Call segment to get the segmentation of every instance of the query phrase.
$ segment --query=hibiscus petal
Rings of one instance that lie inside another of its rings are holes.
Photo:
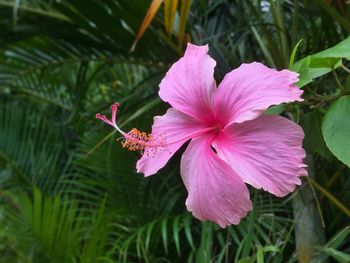
[[[156,152],[150,154],[146,150],[140,160],[138,160],[136,167],[138,173],[143,173],[147,176],[154,174],[160,169],[165,166],[168,161],[171,157],[183,144],[205,128],[202,123],[172,108],[171,108],[162,116],[156,116],[154,119],[154,123],[152,127],[152,135],[155,139],[159,136],[165,137],[166,143],[166,148],[159,146]]]
[[[208,45],[202,46],[196,46],[189,43],[183,57],[175,63],[173,64],[160,84],[159,95],[163,101],[167,102],[176,109],[184,113],[197,119],[206,121],[211,118],[212,106],[212,96],[217,87],[213,76],[216,63],[207,53],[208,51]]]
[[[295,84],[298,80],[298,74],[294,72],[287,70],[278,71],[267,67],[260,63],[255,62],[248,64],[243,64],[238,68],[227,74],[217,89],[214,100],[214,110],[216,115],[224,126],[234,123],[239,123],[256,118],[270,106],[282,103],[296,101],[302,101],[301,96],[303,92]]]
[[[293,122],[283,117],[262,115],[256,119],[239,124],[234,124],[228,127],[216,137],[213,143],[219,157],[226,161],[237,174],[247,183],[257,188],[262,188],[279,197],[284,196],[294,190],[295,186],[301,184],[300,176],[306,176],[305,164],[303,164],[303,158],[305,158],[305,152],[302,148],[302,142],[304,134],[301,128]]]
[[[249,192],[246,186],[243,182],[224,161],[219,158],[213,151],[210,146],[211,138],[206,135],[192,140],[182,157],[181,164],[181,175],[188,192],[188,197],[186,201],[187,209],[192,212],[195,217],[201,220],[209,220],[218,224],[222,227],[232,224],[238,224],[241,218],[245,217],[252,208],[252,204],[249,198]]]

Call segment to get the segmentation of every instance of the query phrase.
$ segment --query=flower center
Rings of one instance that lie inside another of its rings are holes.
[[[215,133],[219,133],[222,129],[223,128],[221,124],[219,123],[218,123],[212,127],[214,127],[214,129]]]

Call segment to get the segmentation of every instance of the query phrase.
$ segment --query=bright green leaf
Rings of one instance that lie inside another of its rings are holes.
[[[315,79],[330,72],[334,69],[338,68],[342,63],[342,59],[350,59],[350,37],[349,37],[343,41],[339,43],[335,46],[312,55],[304,58],[298,61],[290,67],[290,69],[299,73],[299,81],[297,84],[300,88],[311,82]]]
[[[296,45],[294,47],[291,54],[289,64],[289,68],[292,67],[292,66],[294,63],[295,58],[297,50],[300,44],[303,40],[304,39],[300,39]]]
[[[272,106],[265,111],[266,114],[271,115],[278,115],[282,113],[285,109],[285,106],[282,104],[278,105]]]
[[[323,136],[328,147],[333,154],[341,161],[350,167],[350,142],[349,138],[350,132],[350,96],[344,96],[336,101],[330,108],[327,113],[323,121],[322,126],[322,130]]]

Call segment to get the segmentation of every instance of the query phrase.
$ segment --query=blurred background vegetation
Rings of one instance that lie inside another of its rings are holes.
[[[347,38],[350,31],[350,5],[347,1],[329,0],[195,0],[189,1],[87,0],[0,0],[0,262],[150,262],[227,262],[350,262],[350,184],[349,157],[339,157],[336,150],[328,150],[323,138],[321,124],[324,116],[336,99],[346,98],[350,88],[349,73],[343,65],[336,70],[336,64],[350,58],[350,38],[339,47],[327,53],[333,60],[307,56],[333,46]],[[217,60],[215,76],[219,82],[226,73],[244,62],[259,61],[276,68],[292,68],[302,73],[306,103],[272,108],[271,113],[292,117],[303,126],[306,136],[305,143],[311,175],[296,192],[282,199],[251,188],[251,197],[254,202],[254,209],[239,225],[221,229],[213,223],[198,221],[187,212],[184,204],[186,191],[179,175],[179,153],[156,175],[148,178],[136,173],[135,164],[140,154],[128,152],[115,140],[119,137],[95,119],[95,112],[108,114],[110,105],[116,101],[120,102],[119,123],[126,130],[136,127],[149,131],[154,116],[164,114],[167,107],[157,96],[158,84],[171,64],[181,56],[187,41],[197,44],[209,43],[211,56]],[[290,59],[293,49],[302,38],[294,55],[295,61],[307,57],[292,66]]]

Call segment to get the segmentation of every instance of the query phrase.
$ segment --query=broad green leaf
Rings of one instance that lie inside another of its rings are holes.
[[[313,111],[304,115],[302,119],[300,124],[304,130],[305,136],[303,143],[303,145],[306,150],[309,154],[314,154],[316,153],[323,157],[327,157],[327,148],[322,135],[321,127],[323,116],[322,112],[317,111]]]
[[[341,161],[350,167],[350,142],[349,138],[350,134],[350,96],[344,96],[336,101],[330,108],[327,113],[323,121],[322,126],[322,130],[323,136],[328,147],[333,154]]]
[[[341,59],[337,58],[322,58],[310,56],[308,56],[303,62],[302,64],[296,66],[294,65],[293,64],[292,69],[300,74],[298,83],[297,84],[300,88],[313,81],[313,79],[317,78],[328,73],[337,68],[342,64]]]
[[[340,42],[336,45],[335,46],[324,50],[313,55],[313,57],[324,58],[345,58],[349,60],[350,58],[350,37],[349,37],[344,40]]]
[[[266,114],[271,115],[278,115],[282,113],[285,109],[285,108],[284,104],[279,104],[281,105],[277,105],[269,107],[265,112]]]
[[[309,83],[314,79],[326,74],[339,67],[342,63],[342,59],[350,59],[350,37],[339,43],[335,46],[312,55],[304,58],[296,62],[290,69],[299,73],[299,82],[296,84],[300,87],[302,87]]]

